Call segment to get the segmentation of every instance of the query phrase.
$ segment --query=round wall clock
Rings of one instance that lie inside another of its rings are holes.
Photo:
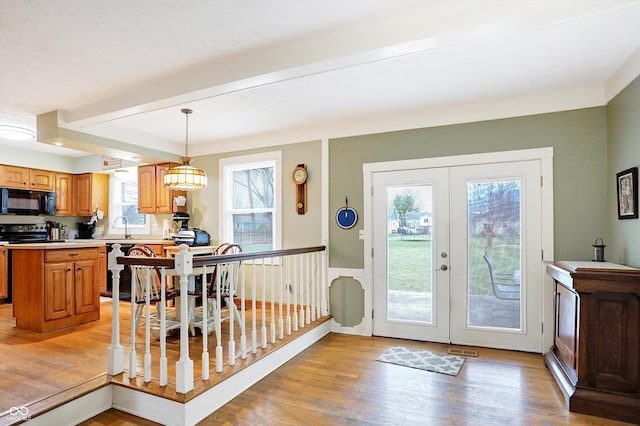
[[[353,227],[357,222],[358,216],[356,210],[348,206],[348,201],[349,200],[345,199],[345,206],[339,209],[336,214],[336,222],[338,226],[344,229],[349,229]]]
[[[306,167],[303,166],[305,165],[298,165],[294,170],[292,176],[292,177],[294,181],[297,185],[300,185],[306,182],[307,178],[307,172]]]

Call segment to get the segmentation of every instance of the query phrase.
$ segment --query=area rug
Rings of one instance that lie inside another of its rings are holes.
[[[409,348],[395,346],[386,350],[376,361],[384,362],[413,368],[455,376],[457,376],[466,359],[464,357],[448,355],[434,352]]]

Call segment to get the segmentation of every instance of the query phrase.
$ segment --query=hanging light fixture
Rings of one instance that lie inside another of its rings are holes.
[[[164,187],[171,189],[191,191],[202,190],[207,188],[207,178],[206,173],[202,170],[195,168],[190,165],[191,159],[188,154],[188,117],[193,111],[190,109],[182,109],[181,112],[185,114],[186,119],[185,156],[180,158],[181,165],[168,170],[164,177]]]

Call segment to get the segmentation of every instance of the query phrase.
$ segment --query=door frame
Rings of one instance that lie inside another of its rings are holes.
[[[365,294],[369,294],[373,298],[373,232],[373,173],[414,169],[423,169],[512,162],[516,161],[539,160],[541,176],[541,245],[542,249],[540,267],[541,287],[542,349],[550,347],[553,343],[554,305],[554,298],[552,281],[545,271],[545,262],[550,262],[554,260],[553,183],[553,147],[508,151],[428,158],[403,160],[363,164],[364,226],[363,234],[364,238],[364,277]],[[367,330],[362,330],[368,335],[372,335],[372,321],[368,321],[369,326]],[[372,310],[364,312],[366,318],[372,318]],[[373,307],[373,299],[364,305]]]

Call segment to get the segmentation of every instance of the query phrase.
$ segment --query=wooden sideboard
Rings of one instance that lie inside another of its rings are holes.
[[[554,279],[555,293],[555,314],[554,345],[545,356],[545,362],[564,395],[568,407],[571,411],[636,423],[640,423],[640,270],[610,263],[580,262],[566,262],[547,263],[547,273]]]

